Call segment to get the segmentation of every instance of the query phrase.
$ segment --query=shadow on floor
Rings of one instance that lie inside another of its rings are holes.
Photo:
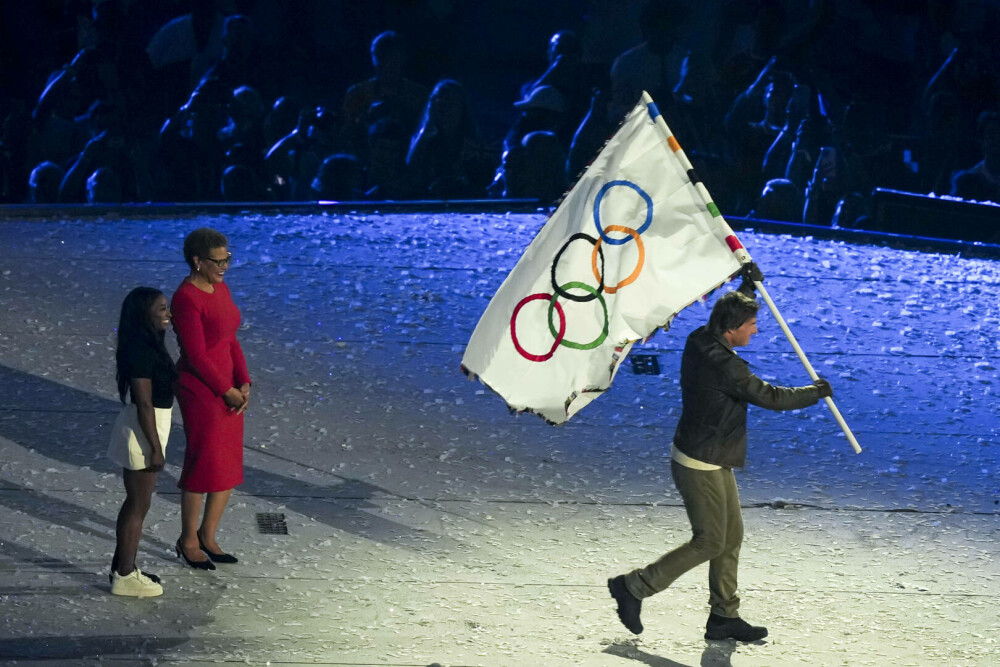
[[[109,430],[120,408],[120,403],[0,365],[0,386],[6,387],[0,403],[0,436],[49,458],[97,472],[119,474],[119,469],[104,456]],[[316,484],[245,465],[244,484],[239,487],[241,493],[267,499],[276,498],[287,508],[336,529],[371,540],[417,550],[459,548],[453,539],[394,521],[382,515],[382,507],[371,500],[378,498],[394,498],[395,494],[381,487],[340,475],[331,475],[331,484]],[[101,532],[80,526],[82,517],[108,527],[107,538],[113,541],[114,523],[89,509],[61,501],[13,482],[0,480],[0,502],[48,521],[96,534]],[[175,422],[167,448],[167,470],[158,477],[157,490],[163,499],[179,504],[176,476],[183,460],[184,438],[182,429]],[[168,552],[173,545],[163,545]]]

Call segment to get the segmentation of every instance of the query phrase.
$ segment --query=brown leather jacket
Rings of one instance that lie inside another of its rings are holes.
[[[721,337],[712,334],[703,326],[689,334],[683,354],[681,370],[682,414],[675,432],[674,445],[683,453],[700,461],[729,468],[745,466],[747,405],[752,404],[772,410],[779,411],[808,407],[819,402],[819,391],[815,386],[785,387],[772,385],[760,379],[749,370],[748,363],[737,355]]]

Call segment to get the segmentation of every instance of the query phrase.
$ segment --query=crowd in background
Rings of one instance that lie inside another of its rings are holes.
[[[22,3],[4,0],[0,39],[0,203],[73,203],[531,198],[551,203],[567,190],[646,89],[654,99],[724,213],[850,227],[871,213],[871,192],[878,187],[1000,203],[1000,4],[995,0],[725,0],[698,3],[675,0],[608,0],[484,3],[392,0],[354,3],[343,0],[50,0]]]

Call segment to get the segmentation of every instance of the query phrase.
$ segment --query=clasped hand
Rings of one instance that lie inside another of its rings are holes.
[[[246,408],[248,404],[250,395],[250,386],[246,383],[238,389],[236,387],[232,387],[223,395],[223,399],[230,411],[238,415],[242,413]]]

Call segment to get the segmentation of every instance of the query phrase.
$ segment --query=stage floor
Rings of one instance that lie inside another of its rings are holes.
[[[487,302],[545,219],[535,214],[357,214],[324,215],[194,215],[185,217],[11,220],[0,222],[0,528],[0,659],[8,662],[145,664],[526,665],[992,665],[1000,663],[995,602],[1000,590],[1000,444],[996,395],[1000,362],[1000,262],[754,232],[739,235],[768,278],[764,282],[866,451],[855,456],[824,405],[781,415],[751,408],[748,467],[738,475],[747,526],[741,564],[742,615],[768,625],[772,636],[757,645],[704,641],[707,566],[697,569],[643,605],[644,633],[637,639],[618,623],[604,580],[650,561],[687,538],[686,517],[669,477],[669,444],[680,409],[678,367],[684,337],[707,319],[708,307],[697,303],[633,353],[657,355],[661,375],[639,375],[626,362],[611,389],[563,427],[549,427],[534,415],[510,416],[500,398],[459,371],[463,348]],[[180,248],[185,234],[199,226],[214,226],[228,235],[235,261],[226,279],[244,316],[240,337],[256,387],[246,422],[246,481],[234,494],[218,539],[243,562],[207,574],[182,567],[172,553],[180,525],[177,480],[184,444],[178,410],[141,549],[140,565],[164,579],[165,595],[146,601],[109,595],[107,574],[123,490],[119,472],[103,455],[115,413],[114,332],[122,297],[140,283],[172,292],[187,273]],[[761,310],[760,334],[742,353],[765,380],[805,385],[809,379],[771,315]],[[283,514],[288,534],[261,534],[260,514]]]

